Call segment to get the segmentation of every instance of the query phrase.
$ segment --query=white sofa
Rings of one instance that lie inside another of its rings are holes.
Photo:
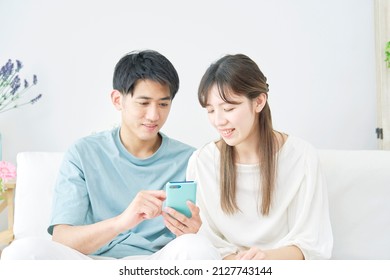
[[[390,259],[390,151],[351,151],[319,150],[321,163],[328,183],[330,213],[334,237],[333,259]],[[14,238],[17,239],[29,236],[39,236],[50,238],[46,230],[50,219],[52,191],[63,155],[62,153],[27,152],[17,154],[17,179],[15,199]]]

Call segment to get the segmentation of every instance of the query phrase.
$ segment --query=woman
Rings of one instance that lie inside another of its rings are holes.
[[[275,131],[272,126],[271,112],[267,101],[268,95],[268,85],[265,77],[255,62],[244,54],[224,56],[209,67],[200,82],[198,93],[199,102],[207,111],[210,123],[217,129],[221,136],[219,141],[210,143],[194,152],[190,159],[187,171],[187,179],[198,181],[198,202],[203,223],[200,232],[208,237],[219,251],[223,259],[328,259],[331,255],[333,240],[328,210],[327,193],[316,151],[310,144],[296,137]]]

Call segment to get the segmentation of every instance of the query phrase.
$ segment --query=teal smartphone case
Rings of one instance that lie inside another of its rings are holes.
[[[190,218],[191,217],[191,213],[186,203],[189,200],[195,204],[196,202],[196,187],[197,185],[195,181],[182,181],[180,182],[168,182],[166,185],[166,193],[167,197],[166,200],[166,206],[170,207],[183,214]]]

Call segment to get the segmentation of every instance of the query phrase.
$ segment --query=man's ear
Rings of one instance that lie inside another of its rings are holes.
[[[121,93],[117,90],[113,90],[111,93],[111,100],[116,109],[120,111],[122,108],[122,97],[123,97]]]
[[[267,94],[263,93],[261,93],[255,100],[256,106],[255,104],[256,108],[255,109],[257,113],[260,113],[264,107],[267,101]]]

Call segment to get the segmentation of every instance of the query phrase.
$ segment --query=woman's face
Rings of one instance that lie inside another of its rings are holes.
[[[238,147],[244,144],[257,145],[259,136],[258,117],[261,110],[265,106],[266,99],[262,94],[254,100],[250,100],[244,96],[234,94],[234,93],[229,94],[228,99],[236,104],[226,103],[220,96],[218,88],[215,84],[209,92],[208,95],[206,107],[210,123],[215,127],[225,142],[230,146]]]

